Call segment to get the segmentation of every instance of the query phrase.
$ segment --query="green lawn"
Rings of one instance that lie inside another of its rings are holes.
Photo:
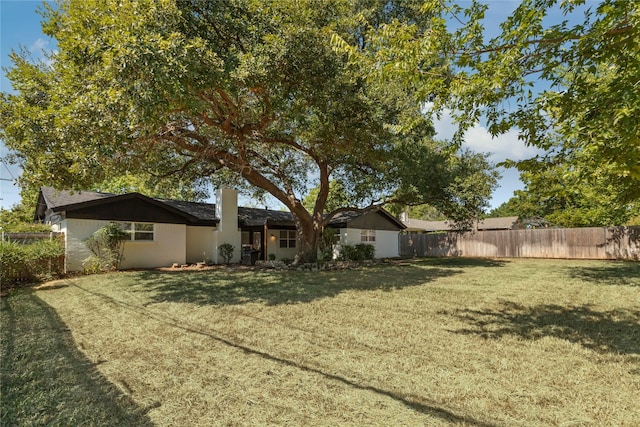
[[[19,290],[2,299],[2,425],[381,425],[459,425],[484,426],[585,425],[637,425],[640,403],[640,263],[540,260],[425,259],[337,272],[281,272],[231,268],[185,272],[133,271],[68,279],[51,288]]]

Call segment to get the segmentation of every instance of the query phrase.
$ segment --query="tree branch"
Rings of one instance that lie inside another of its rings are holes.
[[[583,35],[579,36],[573,36],[559,37],[544,39],[546,38],[529,40],[522,43],[514,43],[481,50],[477,50],[472,52],[460,52],[459,55],[464,56],[474,56],[506,50],[516,47],[522,44],[527,45],[538,45],[559,44],[567,41],[583,39],[587,35]],[[607,31],[604,35],[609,36],[620,34],[633,29],[633,25],[627,25]]]

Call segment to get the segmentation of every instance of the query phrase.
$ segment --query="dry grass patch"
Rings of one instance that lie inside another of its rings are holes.
[[[70,330],[78,347],[103,375],[148,414],[156,425],[495,425],[632,425],[637,422],[640,381],[640,264],[533,260],[429,260],[335,272],[270,272],[236,269],[175,273],[152,271],[119,273],[72,279],[65,288],[37,292],[37,296],[53,307]]]

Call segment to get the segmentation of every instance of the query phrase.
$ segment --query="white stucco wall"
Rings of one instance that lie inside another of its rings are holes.
[[[65,257],[65,264],[66,271],[83,271],[83,261],[93,254],[85,245],[84,240],[91,236],[97,230],[108,223],[109,221],[77,219],[65,219],[60,224],[61,231],[65,232],[65,246],[66,250]]]
[[[223,244],[228,243],[234,246],[233,258],[229,262],[234,263],[239,262],[241,258],[241,232],[238,226],[238,209],[237,202],[238,194],[236,190],[226,188],[217,190],[216,195],[216,213],[220,221],[216,230],[213,236],[213,249],[212,260],[219,264],[225,262],[219,254],[219,247]]]
[[[186,263],[193,263],[207,261],[213,261],[217,258],[214,253],[214,233],[216,229],[215,227],[204,227],[186,226]]]
[[[155,228],[154,241],[125,241],[124,258],[121,268],[145,268],[160,267],[164,266],[169,267],[174,263],[184,264],[186,261],[186,225],[182,224],[160,224],[156,223]]]
[[[124,257],[122,268],[147,268],[163,266],[170,266],[174,262],[182,264],[186,262],[185,256],[186,252],[186,226],[181,224],[155,224],[154,242],[139,241],[131,241],[125,242]],[[65,219],[60,225],[60,229],[65,232],[66,254],[66,271],[83,271],[83,260],[93,255],[83,242],[102,226],[106,225],[111,221],[78,219]]]
[[[268,233],[267,250],[267,254],[274,254],[277,260],[288,259],[293,260],[297,253],[297,248],[280,248],[280,229],[269,229]],[[275,238],[271,237],[275,235]]]
[[[361,229],[339,229],[340,239],[339,243],[353,245],[364,243],[372,244],[375,248],[375,257],[380,258],[395,257],[399,256],[399,246],[398,231],[380,230],[376,230],[376,242],[361,242]],[[275,254],[278,260],[285,258],[293,259],[297,253],[297,248],[279,248],[279,242],[280,230],[276,229],[269,229],[269,237],[268,241],[267,254]],[[272,240],[271,235],[277,236]]]
[[[384,230],[375,230],[376,234],[376,242],[361,242],[361,229],[356,229],[348,228],[346,229],[340,229],[340,243],[345,244],[354,245],[362,243],[370,244],[375,247],[375,251],[374,258],[380,258],[395,257],[399,256],[399,246],[398,231]]]
[[[375,255],[376,258],[380,258],[397,257],[399,256],[399,237],[398,239],[399,232],[390,230],[376,230]]]

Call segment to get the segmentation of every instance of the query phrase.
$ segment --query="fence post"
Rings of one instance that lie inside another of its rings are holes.
[[[48,257],[48,265],[49,275],[52,275],[52,257]],[[53,232],[50,232],[49,235],[49,239],[51,243],[53,240]]]

